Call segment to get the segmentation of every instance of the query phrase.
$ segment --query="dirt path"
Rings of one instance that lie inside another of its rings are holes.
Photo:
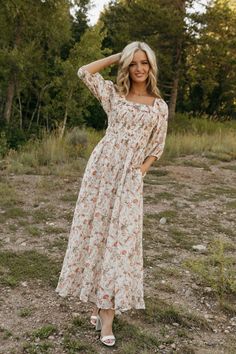
[[[54,292],[65,251],[70,227],[82,176],[67,177],[28,175],[5,175],[3,170],[0,176],[0,311],[0,354],[41,353],[61,354],[66,353],[105,353],[110,352],[132,354],[148,353],[213,354],[236,354],[236,291],[229,291],[229,279],[236,281],[236,261],[226,262],[228,256],[235,260],[236,250],[235,242],[236,198],[236,162],[217,162],[212,160],[187,156],[167,165],[155,165],[144,178],[144,228],[143,237],[146,310],[137,311],[133,310],[116,317],[114,324],[114,332],[118,341],[114,348],[106,348],[98,341],[98,335],[89,324],[90,306],[72,298],[62,299]],[[216,292],[220,285],[225,287],[221,304]],[[221,239],[215,246],[224,244],[224,254],[217,247],[213,253],[211,245]],[[201,275],[197,274],[189,264],[191,259],[196,267],[197,259]],[[216,276],[220,264],[225,268],[225,279],[220,275]],[[209,259],[215,259],[207,268],[201,268],[201,264]],[[213,274],[212,283],[207,278],[206,274]],[[202,251],[192,249],[197,245],[201,245]]]

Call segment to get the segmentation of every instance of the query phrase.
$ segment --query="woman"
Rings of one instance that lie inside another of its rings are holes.
[[[61,296],[73,295],[78,296],[81,301],[95,303],[90,322],[95,325],[97,330],[101,329],[100,341],[109,347],[115,344],[115,338],[112,331],[112,324],[115,315],[132,308],[139,309],[145,309],[143,290],[143,262],[142,239],[143,217],[143,178],[154,161],[160,158],[163,151],[167,132],[168,106],[162,98],[156,85],[157,67],[155,54],[145,42],[132,42],[125,47],[122,52],[90,63],[79,68],[78,75],[92,93],[100,102],[108,117],[108,125],[106,133],[93,150],[87,164],[82,181],[73,219],[66,253],[58,284],[56,290]],[[116,85],[110,80],[104,80],[99,71],[110,65],[119,63]]]

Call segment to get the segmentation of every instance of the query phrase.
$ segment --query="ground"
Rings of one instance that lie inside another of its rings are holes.
[[[113,330],[117,340],[115,347],[107,349],[99,340],[99,332],[95,332],[89,321],[91,306],[72,298],[64,299],[54,292],[65,252],[74,209],[83,173],[79,172],[66,177],[52,175],[8,175],[2,170],[0,177],[0,229],[1,233],[0,246],[0,354],[8,354],[33,353],[37,354],[46,353],[60,354],[65,353],[103,353],[112,352],[122,354],[158,353],[203,354],[236,354],[236,302],[235,257],[236,161],[226,162],[209,159],[202,157],[186,156],[167,163],[155,163],[144,178],[144,230],[143,228],[145,310],[131,310],[115,318]],[[202,250],[194,250],[195,245],[201,245]]]

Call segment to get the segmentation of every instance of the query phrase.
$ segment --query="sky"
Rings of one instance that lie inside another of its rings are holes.
[[[104,5],[108,4],[109,2],[109,0],[93,0],[94,7],[90,10],[88,14],[89,16],[90,24],[93,25],[96,23],[99,17],[100,12],[103,10]],[[194,8],[196,11],[200,11],[202,10],[202,6],[198,4],[197,3],[194,7]],[[203,0],[200,2],[204,3],[207,3],[208,0]]]

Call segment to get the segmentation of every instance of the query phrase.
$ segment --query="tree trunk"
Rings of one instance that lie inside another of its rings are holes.
[[[60,138],[62,138],[64,135],[65,130],[67,122],[68,114],[68,106],[70,102],[72,95],[73,91],[72,90],[69,92],[69,96],[68,99],[66,103],[65,111],[64,115],[63,124],[60,134]]]
[[[174,74],[171,92],[169,104],[169,119],[173,120],[175,115],[176,107],[178,92],[178,87],[180,75],[181,60],[183,44],[184,37],[182,36],[181,35],[176,44],[176,50],[174,64]],[[186,11],[186,0],[179,0],[176,4],[178,9],[181,13],[184,22],[184,19]],[[183,29],[182,33],[183,31],[184,33],[184,27]]]
[[[5,121],[9,124],[12,110],[12,106],[15,92],[15,84],[14,75],[11,75],[11,78],[8,85],[7,90],[6,100],[4,114],[3,116]]]
[[[176,64],[176,68],[171,90],[169,106],[169,119],[174,119],[176,108],[177,99],[178,93],[178,87],[180,71],[181,57],[181,53],[178,61]]]
[[[15,93],[16,81],[16,69],[12,69],[10,73],[8,86],[7,88],[6,101],[5,105],[4,116],[3,114],[4,119],[7,123],[7,125],[10,121],[12,110],[13,101]],[[21,41],[21,28],[20,19],[19,15],[16,21],[15,34],[15,38],[13,48],[14,49],[18,47]]]

